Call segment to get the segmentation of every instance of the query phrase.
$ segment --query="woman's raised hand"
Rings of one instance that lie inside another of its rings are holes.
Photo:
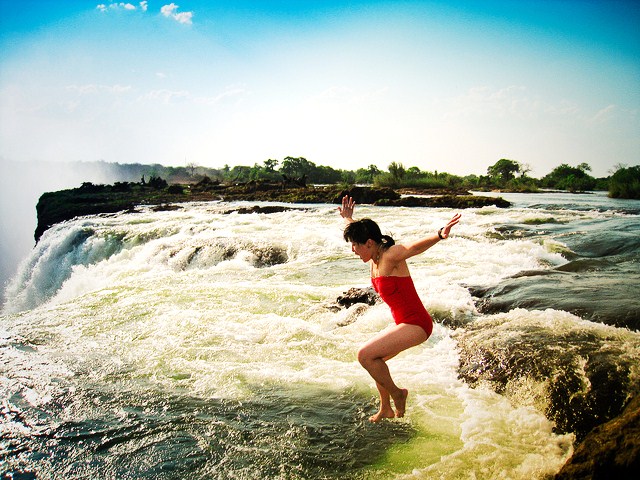
[[[461,217],[461,213],[456,213],[452,218],[447,224],[446,226],[442,228],[441,233],[441,234],[443,238],[447,238],[449,235],[451,228],[458,223]]]
[[[351,222],[353,221],[353,215],[355,204],[355,202],[352,197],[345,195],[342,199],[342,206],[338,208],[340,214],[346,221]]]

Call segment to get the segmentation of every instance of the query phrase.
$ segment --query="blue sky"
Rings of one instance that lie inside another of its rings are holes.
[[[640,1],[549,0],[499,1],[246,1],[224,2],[195,0],[128,2],[0,0],[0,161],[94,161],[157,163],[177,166],[192,162],[202,166],[249,165],[288,156],[303,156],[314,163],[352,170],[374,164],[384,170],[393,161],[427,170],[482,174],[500,158],[509,158],[530,166],[532,175],[541,177],[560,164],[589,163],[595,176],[604,176],[617,164],[640,164]]]

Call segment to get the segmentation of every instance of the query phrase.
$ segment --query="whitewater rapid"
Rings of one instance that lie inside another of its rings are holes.
[[[195,203],[169,211],[140,208],[138,212],[78,218],[48,229],[7,288],[0,335],[3,469],[59,478],[112,478],[173,478],[177,475],[200,478],[544,478],[558,471],[572,451],[574,435],[555,433],[537,394],[503,395],[481,385],[472,388],[459,378],[460,356],[454,326],[474,321],[536,323],[581,329],[585,321],[566,312],[552,309],[482,315],[476,307],[468,285],[493,285],[522,271],[555,268],[567,263],[567,245],[541,227],[534,236],[506,239],[497,226],[539,223],[546,214],[531,208],[465,210],[453,236],[409,263],[417,290],[437,324],[429,341],[398,356],[389,363],[395,379],[411,391],[406,419],[373,426],[365,420],[375,407],[375,387],[354,357],[359,345],[393,322],[385,304],[335,311],[335,299],[350,288],[369,286],[368,269],[342,240],[342,223],[334,205],[293,205],[293,210],[265,215],[226,213],[240,204]],[[432,234],[452,216],[451,209],[357,207],[357,217],[372,217],[398,241]],[[567,225],[578,220],[599,223],[621,213],[608,211],[568,209],[553,212],[554,225]],[[596,335],[619,331],[632,356],[638,355],[638,333],[589,322]]]

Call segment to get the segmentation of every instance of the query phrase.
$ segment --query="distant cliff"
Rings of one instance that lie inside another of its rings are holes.
[[[77,188],[45,193],[41,196],[36,207],[37,213],[37,226],[34,234],[36,242],[48,228],[55,224],[80,216],[123,211],[135,211],[136,207],[146,205],[159,205],[198,201],[261,201],[310,204],[314,203],[339,204],[344,195],[350,195],[360,204],[370,204],[382,206],[410,206],[467,208],[494,205],[507,208],[510,204],[502,198],[483,197],[466,194],[462,195],[449,194],[424,197],[403,197],[397,192],[389,188],[325,186],[305,186],[303,180],[286,178],[282,183],[268,182],[253,182],[231,185],[225,185],[212,181],[207,176],[197,184],[177,184],[169,185],[162,179],[152,176],[150,180],[137,183],[119,182],[112,185],[95,185],[88,182]]]

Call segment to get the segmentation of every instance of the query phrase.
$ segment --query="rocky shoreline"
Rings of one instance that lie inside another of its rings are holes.
[[[45,231],[55,224],[81,216],[128,211],[134,213],[139,206],[156,206],[160,208],[175,208],[176,204],[188,202],[232,202],[236,201],[263,202],[277,202],[297,204],[339,204],[344,195],[350,195],[360,204],[370,204],[382,206],[473,208],[494,205],[502,208],[509,207],[510,203],[499,197],[474,196],[466,192],[423,191],[421,196],[403,196],[391,188],[324,186],[307,186],[292,182],[273,183],[269,182],[250,182],[242,184],[223,185],[206,178],[196,184],[178,184],[168,185],[163,180],[153,177],[148,181],[138,183],[120,182],[110,185],[96,185],[84,182],[79,188],[43,193],[37,204],[37,225],[34,236],[37,242]]]

